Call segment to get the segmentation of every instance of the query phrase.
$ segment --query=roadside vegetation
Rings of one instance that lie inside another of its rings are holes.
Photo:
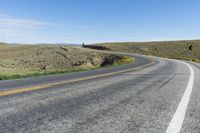
[[[82,71],[92,69],[96,69],[101,67],[105,67],[109,66],[118,65],[134,61],[133,59],[126,56],[123,56],[111,54],[107,54],[92,50],[73,46],[50,45],[13,45],[7,44],[5,46],[3,42],[0,46],[0,80],[4,80],[29,77],[64,73]]]
[[[167,58],[172,58],[185,60],[199,62],[200,64],[200,42],[199,40],[195,40],[191,41],[187,40],[189,41],[172,41],[144,42],[126,42],[106,43],[102,43],[91,45],[84,46],[86,47],[94,49],[104,50],[111,51],[116,51],[134,53],[148,55],[157,56]]]

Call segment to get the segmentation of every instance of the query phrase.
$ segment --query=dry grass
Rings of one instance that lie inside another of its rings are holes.
[[[6,45],[2,44],[0,47],[0,79],[5,79],[23,77],[39,75],[51,74],[60,73],[83,70],[92,69],[104,66],[125,63],[130,61],[126,60],[121,56],[102,53],[88,49],[77,47],[68,46],[48,45]]]
[[[115,43],[108,43],[96,44],[89,47],[96,49],[101,49],[114,51],[118,51],[125,52],[142,54],[149,55],[158,56],[168,58],[175,58],[193,61],[198,62],[200,62],[200,41],[196,40],[192,41],[172,41],[154,42],[133,42]]]

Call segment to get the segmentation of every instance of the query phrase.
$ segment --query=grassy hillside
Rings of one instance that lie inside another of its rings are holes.
[[[114,43],[104,43],[87,46],[94,49],[108,50],[115,51],[120,51],[134,53],[149,55],[164,57],[169,58],[175,58],[188,60],[193,61],[200,62],[200,42],[199,40],[196,40],[192,41],[171,41],[153,42],[132,42]]]
[[[77,71],[96,68],[104,66],[130,62],[129,58],[121,56],[102,53],[82,48],[77,47],[48,45],[11,45],[0,45],[0,79],[6,79],[32,76],[48,74],[62,73],[66,72]]]
[[[0,45],[6,45],[8,43],[0,42]]]

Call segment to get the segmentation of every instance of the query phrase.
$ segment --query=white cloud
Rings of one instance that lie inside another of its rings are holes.
[[[42,22],[40,21],[28,19],[23,19],[15,18],[3,15],[0,15],[0,28],[39,28],[45,26],[50,26],[55,24],[52,23]]]
[[[38,33],[40,33],[42,29],[47,27],[49,28],[53,26],[57,26],[57,24],[50,23],[48,22],[44,22],[36,20],[29,19],[15,18],[4,14],[0,14],[0,41],[11,42],[36,42],[41,40],[43,38],[39,37],[42,36],[37,34]]]

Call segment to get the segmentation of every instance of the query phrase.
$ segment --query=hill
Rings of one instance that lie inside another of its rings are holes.
[[[91,45],[86,46],[86,47],[94,49],[106,50],[115,51],[127,52],[132,53],[136,53],[141,54],[150,55],[168,58],[175,58],[193,61],[200,62],[200,41],[198,40],[191,40],[193,41],[187,40],[189,41],[170,41],[144,42],[126,42],[106,43],[102,43]]]
[[[0,42],[0,45],[6,45],[8,43]]]
[[[0,79],[6,79],[32,76],[48,74],[62,73],[66,72],[77,71],[96,68],[119,63],[124,63],[129,60],[125,57],[117,55],[109,54],[102,53],[91,50],[78,47],[65,46],[53,45],[7,45],[0,45]]]

